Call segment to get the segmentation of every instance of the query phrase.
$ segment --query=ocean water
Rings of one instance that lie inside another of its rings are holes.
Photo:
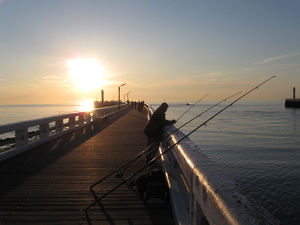
[[[300,224],[300,109],[284,108],[284,100],[241,100],[215,117],[190,135],[190,139],[217,164],[246,190],[257,201],[284,224],[289,225]],[[211,118],[231,102],[227,101],[213,108],[199,117],[196,116],[200,114],[218,102],[216,101],[202,101],[192,107],[184,102],[168,102],[169,108],[166,114],[167,119],[179,119],[175,126],[179,127],[192,119],[194,119],[180,130],[187,134]],[[67,105],[34,105],[0,106],[0,125],[28,120],[81,111],[85,109],[82,105],[71,104]],[[156,102],[149,102],[156,109],[160,104]]]
[[[284,100],[246,100],[241,100],[218,115],[189,136],[192,141],[229,175],[236,181],[258,202],[284,224],[289,225],[293,225],[300,224],[300,109],[284,108]],[[199,103],[192,108],[183,103],[169,103],[169,108],[166,114],[166,119],[177,119],[188,110],[189,111],[174,125],[178,127],[196,117],[197,118],[185,126],[181,129],[186,135],[209,119],[229,104],[230,101],[217,106],[205,113],[199,119],[197,116],[218,102],[204,101]],[[153,104],[154,108],[159,105]]]
[[[66,114],[76,112],[84,111],[86,106],[87,105],[73,104],[40,104],[33,105],[35,104],[31,105],[0,105],[0,125],[8,124],[13,123],[25,121],[35,119],[43,118],[53,116]]]
[[[78,112],[82,111],[91,110],[91,106],[84,104],[40,104],[42,105],[36,104],[37,105],[0,105],[0,126],[2,125],[20,122],[36,119],[44,118],[59,115]],[[14,136],[14,132],[9,132],[11,133],[0,134],[0,139],[3,139]],[[30,128],[33,130],[36,128]]]

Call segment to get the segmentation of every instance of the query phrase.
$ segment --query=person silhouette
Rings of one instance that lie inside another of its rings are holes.
[[[165,114],[169,106],[166,102],[163,102],[155,111],[144,129],[143,133],[147,136],[148,140],[147,141],[147,146],[151,145],[153,143],[158,142],[161,140],[164,130],[164,126],[168,125],[172,125],[176,123],[176,120],[166,120],[166,116]],[[147,162],[158,155],[158,147],[155,147],[147,156],[146,158]]]

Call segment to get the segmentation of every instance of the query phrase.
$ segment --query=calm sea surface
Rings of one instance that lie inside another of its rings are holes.
[[[283,100],[258,101],[250,100],[241,100],[223,112],[190,135],[190,139],[217,164],[222,168],[263,206],[284,224],[289,225],[300,224],[300,109],[285,108]],[[22,121],[81,111],[83,106],[75,105],[34,105],[0,106],[0,125]],[[218,102],[210,101],[201,101],[187,112],[174,126],[178,127],[200,114]],[[215,107],[183,127],[182,131],[187,134],[226,106],[230,100]],[[191,107],[182,102],[168,102],[170,107],[167,112],[167,119],[177,119]],[[153,108],[157,108],[158,103],[152,102]]]
[[[270,212],[284,224],[289,225],[293,225],[300,224],[300,109],[285,108],[283,100],[259,101],[241,101],[224,111],[190,136],[191,140],[217,164],[222,168],[248,192],[258,202]],[[202,101],[188,111],[175,125],[178,127],[200,114],[211,106],[218,102]],[[186,134],[187,134],[226,106],[231,101],[228,101],[210,110],[181,129]],[[184,104],[170,102],[167,114],[167,119],[177,119],[191,107]],[[153,104],[153,109],[159,105]]]

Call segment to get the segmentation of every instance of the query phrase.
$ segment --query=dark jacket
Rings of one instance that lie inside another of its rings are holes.
[[[160,139],[162,134],[163,134],[164,126],[167,125],[171,125],[175,123],[175,121],[174,120],[170,121],[165,119],[165,112],[162,107],[159,107],[153,114],[150,119],[143,132],[146,136],[156,139]]]

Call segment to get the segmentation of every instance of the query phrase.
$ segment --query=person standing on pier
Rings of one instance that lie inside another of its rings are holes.
[[[168,108],[168,104],[164,102],[158,107],[151,117],[143,132],[148,138],[147,144],[148,146],[155,142],[159,143],[159,142],[162,137],[164,130],[164,126],[168,125],[172,125],[176,123],[176,120],[166,120],[165,115],[166,112]],[[158,147],[154,147],[154,149],[148,154],[146,158],[147,162],[151,160],[153,158],[158,155]]]

